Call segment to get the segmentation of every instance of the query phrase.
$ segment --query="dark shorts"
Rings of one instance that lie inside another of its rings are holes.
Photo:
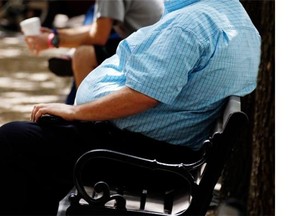
[[[110,38],[106,44],[107,45],[102,46],[96,45],[94,45],[94,49],[96,57],[98,64],[101,64],[105,59],[110,57],[115,54],[116,50],[118,45],[122,39],[120,38]]]

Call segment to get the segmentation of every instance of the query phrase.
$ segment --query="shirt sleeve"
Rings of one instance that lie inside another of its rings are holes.
[[[122,0],[97,0],[96,5],[96,11],[95,18],[97,19],[100,17],[108,17],[122,22],[124,21],[125,13],[125,8],[124,4]]]
[[[196,38],[191,30],[186,30],[180,27],[168,27],[158,31],[153,31],[149,37],[146,36],[144,40],[133,48],[131,57],[125,67],[126,77],[126,86],[167,104],[172,103],[182,90],[186,84],[189,78],[189,74],[193,72],[197,69],[197,64],[201,55],[201,47]],[[141,34],[140,30],[134,36],[137,41],[137,34]]]

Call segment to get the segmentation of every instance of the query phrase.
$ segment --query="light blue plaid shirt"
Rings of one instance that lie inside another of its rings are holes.
[[[88,75],[79,87],[76,98],[76,104],[82,104],[96,99],[126,86],[160,101],[158,106],[143,113],[113,121],[117,127],[140,133],[152,138],[174,144],[186,145],[196,149],[200,147],[203,140],[207,138],[215,119],[219,116],[221,108],[228,96],[233,95],[244,96],[255,89],[260,56],[260,48],[261,40],[258,32],[238,0],[167,0],[166,5],[166,13],[158,23],[141,29],[121,42],[115,55],[105,61]]]

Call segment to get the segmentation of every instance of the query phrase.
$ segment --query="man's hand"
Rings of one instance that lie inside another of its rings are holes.
[[[53,103],[49,104],[39,104],[35,105],[31,113],[31,120],[34,122],[38,122],[41,116],[49,114],[50,115],[52,115],[57,116],[69,121],[74,120],[75,107],[71,105],[68,105],[60,103]]]
[[[33,54],[37,55],[42,51],[49,48],[48,41],[48,36],[51,31],[50,29],[42,27],[41,30],[41,34],[39,35],[27,36],[25,37],[25,41],[29,49]]]

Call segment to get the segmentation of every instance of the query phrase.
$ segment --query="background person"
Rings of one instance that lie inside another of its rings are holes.
[[[79,27],[62,29],[52,29],[42,28],[42,34],[39,36],[30,36],[25,38],[28,46],[31,51],[36,54],[49,48],[68,47],[77,48],[72,56],[72,68],[74,75],[75,83],[77,88],[90,71],[91,71],[104,60],[114,54],[118,44],[121,40],[140,28],[146,26],[153,24],[159,20],[163,13],[164,7],[163,0],[95,0],[94,15],[94,20],[92,24]],[[69,103],[74,102],[74,98],[72,95]],[[111,31],[116,33],[111,35]]]

